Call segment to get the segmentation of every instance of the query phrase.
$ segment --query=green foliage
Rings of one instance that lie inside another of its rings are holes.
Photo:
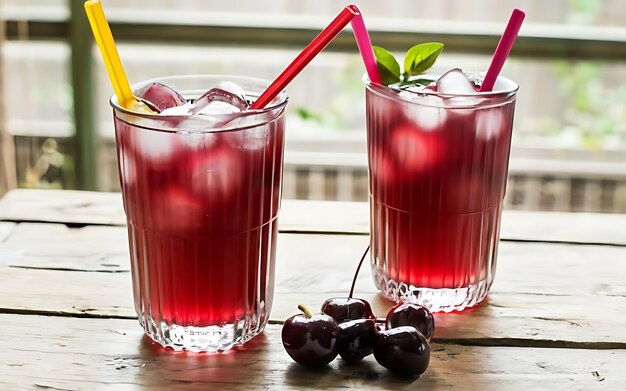
[[[396,59],[390,52],[383,48],[377,46],[373,46],[373,48],[377,63],[382,83],[382,84],[387,85],[395,83],[400,81],[400,67]]]
[[[622,145],[626,145],[626,110],[624,106],[626,99],[626,85],[622,83],[613,83],[605,80],[610,80],[610,76],[606,76],[607,70],[598,63],[586,61],[573,63],[565,61],[555,62],[553,69],[560,81],[560,92],[566,107],[563,127],[569,131],[578,134],[582,142],[582,147],[588,149],[601,149],[605,148],[610,139],[612,143],[618,142]]]
[[[404,72],[402,73],[398,62],[390,52],[378,46],[373,46],[375,56],[383,85],[387,85],[406,82],[412,76],[416,76],[421,74],[428,70],[435,62],[445,46],[441,43],[423,43],[414,46],[407,51],[404,61]]]
[[[592,16],[594,16],[600,13],[602,9],[602,0],[569,0],[569,9],[577,13],[586,14]]]
[[[414,46],[407,51],[404,62],[404,71],[406,75],[411,76],[420,75],[430,68],[435,62],[437,58],[445,46],[441,43],[423,43]]]
[[[297,108],[296,109],[296,113],[300,118],[304,120],[308,120],[318,122],[322,122],[322,116],[318,113],[316,113],[307,109],[303,107],[299,107]]]
[[[349,57],[343,67],[333,70],[330,81],[334,91],[329,100],[324,102],[323,106],[318,109],[295,107],[289,108],[290,112],[316,129],[323,129],[324,131],[341,132],[352,130],[357,126],[361,126],[363,119],[364,101],[364,86],[362,81],[363,69],[363,64],[360,56],[355,54]]]

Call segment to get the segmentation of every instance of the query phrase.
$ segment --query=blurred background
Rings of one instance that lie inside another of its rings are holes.
[[[401,55],[412,45],[431,40],[447,44],[434,69],[441,72],[453,67],[484,71],[513,7],[523,8],[528,14],[511,58],[502,73],[521,85],[518,97],[506,207],[517,209],[609,212],[626,212],[626,8],[621,0],[524,0],[514,1],[486,0],[394,0],[353,1],[363,12],[374,43]],[[111,110],[108,101],[112,91],[83,13],[82,0],[0,0],[0,86],[2,94],[0,109],[0,192],[12,187],[85,189],[119,191]],[[240,74],[273,80],[309,41],[341,10],[348,1],[224,0],[102,0],[130,80],[135,82],[156,76],[199,73]],[[365,141],[363,69],[351,32],[345,31],[289,85],[284,198],[367,201],[367,175]]]

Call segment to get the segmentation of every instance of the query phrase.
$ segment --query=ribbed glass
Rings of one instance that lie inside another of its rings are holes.
[[[376,285],[389,299],[417,302],[437,311],[461,310],[476,304],[485,298],[494,279],[502,204],[505,192],[515,100],[517,86],[510,81],[502,82],[509,90],[475,96],[445,96],[434,93],[422,94],[410,92],[397,93],[385,87],[366,82],[367,134],[371,222],[371,264]]]
[[[178,350],[203,351],[220,351],[242,344],[261,332],[267,323],[273,299],[277,227],[282,177],[285,96],[283,92],[269,109],[228,117],[183,118],[146,116],[130,113],[118,107],[113,98],[118,160],[124,207],[127,217],[135,309],[146,334],[161,345]],[[199,76],[166,78],[157,81],[177,89],[186,98],[195,98],[222,80],[229,80],[238,84],[252,96],[258,95],[267,86],[267,82],[248,78]]]

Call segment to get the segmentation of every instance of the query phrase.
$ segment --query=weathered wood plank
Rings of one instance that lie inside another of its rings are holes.
[[[125,225],[125,221],[121,195],[117,193],[108,193],[61,190],[16,189],[7,193],[0,201],[0,220],[59,222],[63,223],[86,224]]]
[[[514,211],[503,211],[501,238],[508,240],[533,241],[560,242],[626,245],[626,214],[575,213],[561,212]]]
[[[20,223],[15,226],[9,235],[0,246],[0,265],[4,264],[9,266],[31,268],[45,268],[59,270],[97,271],[110,272],[129,271],[129,256],[127,234],[125,227],[95,226],[89,226],[82,228],[70,228],[61,224],[31,223]]]
[[[626,258],[626,248],[614,246],[585,246],[555,243],[527,243],[504,242],[500,244],[496,283],[493,290],[501,292],[552,295],[587,295],[626,296],[626,281],[623,277],[623,265]],[[69,228],[61,224],[31,223],[21,223],[11,227],[11,233],[0,245],[1,264],[12,267],[83,271],[124,272],[129,270],[126,228],[107,226],[89,226],[81,228]],[[300,289],[331,291],[340,288],[348,290],[357,261],[367,243],[367,238],[359,235],[292,234],[280,233],[278,243],[277,263],[278,267],[277,286],[278,291],[294,291]],[[368,270],[365,267],[356,290],[374,290]]]
[[[619,308],[626,308],[626,281],[623,277],[623,262],[626,257],[626,248],[611,246],[585,246],[561,244],[504,242],[501,247],[497,276],[489,302],[479,308],[462,313],[438,316],[437,339],[485,344],[511,344],[523,346],[574,346],[613,347],[626,346],[626,316]],[[59,224],[21,223],[15,228],[12,235],[0,246],[0,259],[4,259],[4,265],[0,267],[0,308],[6,312],[27,312],[54,313],[88,316],[134,317],[124,227],[92,226],[71,229]],[[360,235],[280,234],[278,246],[275,302],[271,320],[279,323],[293,313],[300,302],[317,308],[329,296],[346,296],[358,258],[368,240]],[[368,267],[362,270],[357,286],[357,294],[371,301],[377,313],[383,315],[392,304],[378,295]]]
[[[0,202],[0,220],[57,222],[81,225],[93,224],[110,225],[125,225],[120,193],[98,193],[92,192],[18,189],[10,192]],[[501,238],[509,240],[588,243],[626,245],[626,214],[563,213],[559,212],[504,211]],[[283,200],[279,229],[283,232],[314,232],[367,234],[369,230],[369,215],[367,203],[354,202]]]
[[[279,325],[269,325],[264,333],[243,348],[228,354],[178,354],[164,350],[145,339],[135,320],[83,319],[14,315],[0,315],[0,350],[0,389],[110,389],[133,390],[146,388],[195,390],[219,388],[232,390],[267,389],[287,390],[316,389],[411,389],[430,390],[446,388],[461,389],[534,390],[557,389],[625,389],[626,375],[623,370],[626,360],[626,350],[551,349],[465,346],[433,343],[430,368],[419,378],[404,378],[393,375],[377,364],[371,355],[358,365],[347,366],[339,358],[330,364],[328,370],[315,371],[305,369],[292,362],[281,346]]]
[[[439,341],[452,341],[456,343],[490,346],[581,347],[606,349],[615,348],[626,348],[626,322],[622,309],[626,307],[626,299],[622,297],[524,295],[493,292],[487,302],[475,309],[458,314],[437,314],[435,338]],[[66,272],[34,271],[27,273],[21,272],[7,273],[9,278],[20,279],[18,283],[7,283],[1,294],[0,313],[29,313],[66,315],[84,317],[99,317],[134,318],[129,277],[125,275],[114,275],[103,281],[96,272],[78,276],[68,276]],[[326,292],[305,291],[276,293],[274,307],[271,314],[271,322],[278,323],[297,312],[296,305],[303,303],[317,309],[326,298],[336,296],[345,296],[345,291],[336,291]],[[392,304],[377,293],[365,291],[358,296],[370,301],[376,314],[384,316]]]

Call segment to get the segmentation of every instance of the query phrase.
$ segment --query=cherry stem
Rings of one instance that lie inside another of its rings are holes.
[[[370,249],[370,245],[368,244],[367,248],[363,254],[361,259],[358,265],[354,275],[351,287],[348,298],[352,298],[353,296],[355,286],[358,275],[365,258]]]
[[[298,307],[298,309],[302,311],[305,317],[306,318],[308,319],[312,317],[313,315],[309,308],[307,306],[303,304],[299,304]]]

